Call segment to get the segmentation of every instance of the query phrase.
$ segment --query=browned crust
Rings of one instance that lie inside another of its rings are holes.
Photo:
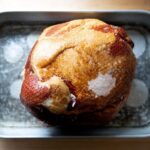
[[[96,126],[103,125],[108,122],[111,121],[123,106],[127,97],[128,94],[126,93],[127,94],[124,100],[120,99],[119,99],[115,102],[111,104],[110,104],[103,109],[101,110],[97,110],[93,112],[87,113],[83,113],[76,115],[61,115],[55,114],[47,110],[45,107],[41,106],[35,106],[35,105],[28,107],[30,106],[27,106],[28,110],[35,116],[46,123],[47,124],[51,125],[66,126],[70,126],[68,127],[75,126]]]
[[[130,89],[130,85],[134,75],[135,65],[135,58],[132,51],[133,43],[126,33],[124,29],[119,27],[112,26],[98,20],[94,19],[87,19],[83,20],[77,20],[53,26],[50,27],[44,30],[40,37],[38,41],[33,48],[28,58],[25,69],[25,76],[21,92],[21,98],[24,104],[36,111],[41,109],[47,111],[44,107],[39,104],[49,97],[51,92],[48,88],[38,85],[39,81],[41,82],[46,81],[54,75],[60,77],[66,84],[69,88],[70,92],[76,96],[76,106],[72,109],[66,112],[60,116],[68,116],[72,121],[73,116],[80,116],[81,122],[86,122],[82,114],[86,114],[87,118],[92,118],[97,120],[99,118],[99,123],[103,120],[110,120],[119,110],[122,106],[125,100],[128,95],[128,90]],[[34,71],[33,66],[31,63],[32,56],[36,49],[40,44],[40,39],[44,40],[49,38],[54,40],[59,43],[59,39],[64,39],[64,41],[68,41],[73,34],[74,38],[74,42],[79,40],[80,43],[77,45],[72,45],[60,53],[55,58],[52,62],[47,62],[47,65],[41,68],[39,68],[40,72],[40,80]],[[92,91],[91,92],[88,88],[87,82],[92,79],[96,78],[99,73],[103,74],[111,72],[112,76],[116,78],[116,87],[111,91],[109,95],[105,96],[100,96],[96,98]],[[87,41],[80,42],[80,33],[85,32],[88,40],[88,32],[89,36],[93,36],[93,43],[88,47]],[[58,118],[58,123],[61,117],[58,115],[51,114]],[[101,42],[100,45],[97,45],[97,40]],[[97,47],[102,45],[105,46],[99,48]],[[92,63],[90,63],[90,59],[92,59]],[[48,114],[46,111],[46,119]],[[105,40],[104,38],[108,38]]]

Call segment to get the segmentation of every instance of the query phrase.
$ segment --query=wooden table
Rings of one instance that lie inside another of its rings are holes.
[[[0,143],[0,150],[150,150],[150,139],[127,139],[122,140],[118,139],[105,139],[107,140],[99,139],[69,139],[61,140],[63,139],[58,139],[50,140],[52,139],[46,140],[34,140],[29,139],[25,140],[1,140]]]
[[[132,150],[134,149],[139,150],[143,149],[144,150],[149,150],[150,148],[150,140],[149,138],[141,139],[122,139],[124,140],[118,139],[90,139],[86,138],[88,139],[64,139],[66,140],[60,139],[39,140],[25,139],[19,140],[15,139],[11,140],[12,139],[1,139],[0,142],[0,150],[49,150],[67,150],[65,149],[73,150],[77,149],[78,150],[89,150],[94,149],[99,150],[99,149],[126,150]],[[135,9],[150,10],[150,0],[104,0],[50,0],[42,0],[44,1],[36,0],[0,0],[0,12],[7,11],[34,11],[38,10],[47,11],[57,11],[57,10],[61,11],[78,10],[110,10],[128,9],[132,10]]]

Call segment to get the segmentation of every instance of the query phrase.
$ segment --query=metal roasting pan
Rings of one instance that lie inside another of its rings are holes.
[[[0,13],[0,138],[71,138],[133,138],[150,137],[150,98],[149,94],[150,90],[150,12],[148,11],[84,11],[80,12],[6,12]],[[46,26],[75,19],[79,19],[82,18],[97,18],[114,25],[123,26],[127,31],[135,43],[135,47],[134,51],[137,58],[137,65],[135,79],[135,84],[141,85],[138,87],[142,87],[137,94],[142,91],[143,93],[127,103],[124,107],[118,114],[114,120],[104,127],[90,128],[74,128],[51,127],[45,125],[30,114],[27,111],[21,103],[19,99],[20,86],[22,81],[21,72],[29,52],[38,36]],[[143,97],[140,100],[139,97]]]

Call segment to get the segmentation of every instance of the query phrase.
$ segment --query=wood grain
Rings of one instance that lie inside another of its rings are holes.
[[[146,138],[144,139],[123,139],[125,140],[117,139],[68,139],[62,140],[64,139],[46,140],[35,140],[29,139],[15,140],[7,140],[1,139],[0,142],[0,150],[55,150],[68,150],[66,149],[73,150],[95,150],[101,150],[99,149],[108,150],[108,149],[115,150],[135,150],[133,149],[139,150],[143,149],[144,150],[149,150],[150,148],[150,138]],[[111,10],[119,10],[128,9],[132,10],[137,9],[146,10],[150,10],[150,0],[45,0],[41,1],[35,0],[0,0],[0,12],[7,11],[55,11],[60,11],[64,10],[67,11],[72,10],[70,11],[77,10]]]

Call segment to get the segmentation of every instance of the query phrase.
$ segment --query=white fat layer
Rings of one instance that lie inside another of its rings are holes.
[[[102,96],[107,96],[110,92],[115,86],[116,80],[116,78],[112,77],[112,75],[108,73],[106,74],[99,74],[95,79],[88,81],[88,89],[94,92],[95,96],[95,97]]]
[[[70,101],[70,99],[71,95],[68,87],[61,78],[57,76],[55,76],[51,77],[48,81],[44,82],[42,82],[38,83],[42,86],[46,86],[47,88],[51,88],[52,85],[58,86],[64,94],[60,96],[60,94],[58,93],[52,93],[56,96],[52,97],[48,98],[48,99],[43,102],[42,101],[42,105],[49,109],[52,112],[57,113],[61,113],[65,111]]]
[[[63,112],[67,109],[69,103],[69,99],[68,98],[68,103],[63,104],[65,103],[61,104],[63,103],[55,103],[55,99],[51,98],[50,98],[46,100],[41,104],[44,106],[49,110],[54,113],[59,114]]]
[[[49,39],[50,40],[42,40],[38,42],[41,43],[36,45],[32,55],[31,63],[33,68],[35,72],[38,76],[40,79],[40,74],[39,72],[41,67],[47,65],[47,63],[50,63],[62,50],[63,52],[63,46],[64,46],[63,42],[58,43]]]
[[[39,46],[36,46],[32,56],[33,62],[35,62],[35,63],[42,58],[46,59],[44,60],[49,60],[53,58],[53,57],[59,53],[59,48],[60,48],[62,44],[61,43],[59,44],[51,41],[45,40],[40,41],[40,44],[37,45]]]
[[[52,103],[53,100],[49,98],[50,99],[48,99],[43,102],[42,103],[43,106],[49,107],[53,104]]]

